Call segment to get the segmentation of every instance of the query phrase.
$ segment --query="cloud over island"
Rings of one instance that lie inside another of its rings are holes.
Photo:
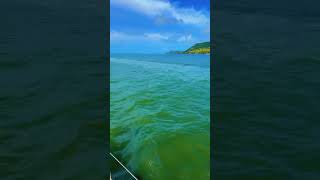
[[[118,52],[138,52],[154,51],[163,52],[163,49],[178,50],[188,48],[196,42],[208,41],[210,38],[210,33],[208,33],[210,24],[209,9],[209,3],[205,3],[199,4],[198,1],[188,0],[110,0],[110,17],[111,15],[110,28],[111,52],[117,51]]]
[[[127,8],[154,18],[158,21],[162,21],[166,19],[173,19],[177,21],[175,22],[180,22],[185,24],[198,25],[207,25],[210,23],[210,19],[207,12],[196,10],[193,8],[183,8],[174,6],[170,1],[156,0],[111,0],[111,5],[119,6],[122,7]]]

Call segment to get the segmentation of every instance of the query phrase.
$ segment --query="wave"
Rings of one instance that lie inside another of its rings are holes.
[[[150,79],[153,75],[157,75],[161,74],[164,76],[173,76],[187,81],[190,80],[209,80],[210,78],[210,68],[208,67],[203,67],[192,65],[181,64],[165,63],[159,62],[143,61],[139,60],[125,59],[111,58],[111,65],[112,67],[114,63],[119,64],[130,65],[132,69],[133,67],[140,68],[136,70],[138,71],[142,71],[141,68],[145,69],[146,70],[149,77]]]
[[[146,180],[175,179],[208,179],[209,167],[209,144],[210,112],[209,91],[210,85],[209,68],[157,62],[153,62],[125,59],[111,58],[111,81],[110,90],[111,94],[110,98],[111,110],[110,116],[111,124],[110,130],[111,142],[111,149],[114,154],[127,164],[129,168]],[[184,163],[189,159],[192,163]],[[192,172],[185,170],[193,168]]]

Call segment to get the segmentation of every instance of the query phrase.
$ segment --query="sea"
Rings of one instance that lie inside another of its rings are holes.
[[[320,96],[320,35],[320,6],[318,0],[268,0],[237,0],[212,1],[211,36],[216,45],[211,61],[212,114],[211,119],[211,177],[215,180],[246,180],[250,179],[269,180],[316,180],[320,179],[320,123],[319,118]],[[9,180],[23,179],[42,180],[46,179],[91,180],[99,180],[108,177],[109,168],[106,159],[108,150],[107,101],[108,83],[107,64],[110,59],[102,53],[107,47],[107,13],[105,1],[68,0],[44,1],[36,0],[28,1],[8,0],[1,1],[0,56],[0,179]],[[140,55],[115,55],[111,57],[111,102],[122,101],[112,108],[111,148],[115,155],[137,175],[164,177],[182,174],[207,178],[208,169],[195,166],[195,170],[189,170],[189,166],[193,166],[189,159],[194,158],[193,163],[207,167],[209,136],[205,134],[209,117],[208,100],[208,59],[199,64],[202,58],[189,59],[159,58],[171,55],[148,55],[143,58],[133,58]],[[163,169],[151,168],[159,164]],[[144,88],[146,92],[138,94]],[[180,148],[180,152],[171,150]]]
[[[320,179],[320,123],[319,119],[320,95],[320,25],[319,2],[311,0],[303,1],[273,0],[269,1],[255,0],[242,0],[237,2],[229,1],[213,1],[212,32],[212,39],[216,44],[211,68],[212,78],[212,124],[211,128],[212,146],[211,176],[216,180],[234,179],[239,180],[257,179],[262,180],[297,180],[304,179],[315,180]]]
[[[54,1],[45,1],[33,0],[29,1],[5,0],[0,2],[0,114],[0,180],[7,180],[68,180],[102,180],[109,176],[109,168],[107,163],[108,141],[108,130],[107,81],[108,77],[106,65],[106,30],[106,1],[89,2],[84,0]]]
[[[110,126],[111,152],[116,156],[137,176],[145,180],[162,180],[164,179],[181,180],[195,179],[204,180],[210,179],[210,55],[204,55],[156,54],[112,54],[110,61]]]

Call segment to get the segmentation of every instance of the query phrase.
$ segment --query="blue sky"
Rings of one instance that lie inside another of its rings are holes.
[[[111,53],[163,53],[172,50],[184,50],[198,42],[209,41],[210,37],[210,0],[110,0],[110,33]]]

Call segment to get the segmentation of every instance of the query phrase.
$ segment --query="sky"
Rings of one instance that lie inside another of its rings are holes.
[[[210,0],[110,0],[110,41],[111,53],[164,53],[173,50],[185,50],[194,44],[200,42],[209,41],[210,37]]]

